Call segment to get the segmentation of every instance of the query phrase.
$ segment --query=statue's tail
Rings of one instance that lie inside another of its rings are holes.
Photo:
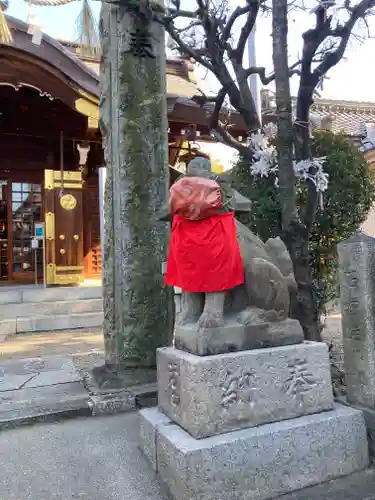
[[[285,245],[281,239],[278,236],[277,238],[269,238],[265,244],[266,251],[280,270],[283,275],[286,279],[288,283],[288,288],[290,292],[296,292],[297,286],[294,275],[293,264],[288,251]]]

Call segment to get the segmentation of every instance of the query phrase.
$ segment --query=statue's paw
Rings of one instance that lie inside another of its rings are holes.
[[[249,307],[239,313],[237,320],[238,323],[246,326],[251,325],[260,324],[264,323],[263,316],[262,318],[263,310],[253,307]]]
[[[268,310],[270,311],[265,311],[264,316],[264,318],[270,322],[279,322],[284,321],[287,317],[287,315],[284,310],[277,311],[275,310]]]
[[[287,317],[284,310],[279,311],[273,310],[267,310],[251,307],[250,307],[240,312],[237,318],[237,322],[245,326],[252,325],[277,322],[284,321]]]
[[[179,326],[183,326],[187,324],[187,321],[185,316],[181,316],[183,315],[181,313],[176,316],[176,320],[175,324]]]
[[[199,330],[210,328],[215,328],[220,327],[224,325],[224,320],[222,314],[218,313],[206,312],[204,312],[200,317],[197,324]]]
[[[181,311],[181,313],[177,316],[176,320],[176,324],[180,326],[183,326],[188,324],[192,324],[197,322],[199,316],[194,314],[189,311]]]

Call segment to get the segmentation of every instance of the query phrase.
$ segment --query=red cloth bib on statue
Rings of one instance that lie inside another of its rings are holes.
[[[187,292],[213,292],[227,290],[244,283],[244,269],[237,239],[236,227],[233,213],[227,212],[209,217],[201,220],[190,220],[174,215],[166,271],[165,284],[178,287]]]

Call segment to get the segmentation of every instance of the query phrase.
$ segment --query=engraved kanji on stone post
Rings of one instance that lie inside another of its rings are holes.
[[[344,354],[345,378],[348,402],[360,408],[363,412],[365,418],[369,443],[370,456],[375,459],[375,239],[362,232],[361,231],[338,245],[340,290]]]
[[[338,244],[340,289],[346,384],[349,402],[375,408],[375,280],[375,239],[363,233],[359,232],[349,239]]]

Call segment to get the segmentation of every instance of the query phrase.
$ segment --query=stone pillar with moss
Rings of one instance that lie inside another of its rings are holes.
[[[103,2],[100,23],[102,47],[100,117],[107,169],[107,176],[105,188],[104,215],[105,226],[103,268],[104,329],[106,368],[116,372],[144,370],[155,367],[156,348],[165,345],[173,327],[173,298],[170,290],[163,283],[163,264],[166,259],[168,232],[168,223],[157,221],[157,213],[166,202],[168,193],[168,130],[165,81],[165,48],[163,28],[153,21],[150,9],[155,7],[152,3],[144,8],[139,0],[125,0],[120,7]]]

